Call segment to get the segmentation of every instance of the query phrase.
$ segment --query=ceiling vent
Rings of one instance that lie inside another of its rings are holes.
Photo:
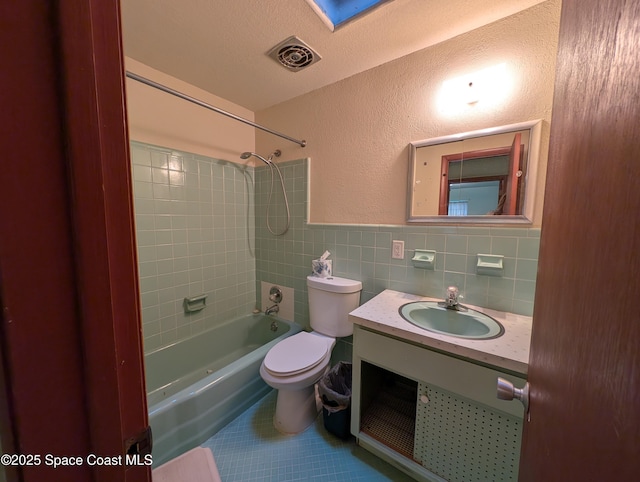
[[[268,55],[289,70],[295,72],[299,71],[322,59],[319,54],[297,37],[293,36],[281,42],[270,50],[267,55]]]

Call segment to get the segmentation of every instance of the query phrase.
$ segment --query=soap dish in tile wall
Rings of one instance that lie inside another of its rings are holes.
[[[413,257],[411,261],[414,267],[424,269],[435,269],[435,265],[436,251],[430,250],[416,249]]]

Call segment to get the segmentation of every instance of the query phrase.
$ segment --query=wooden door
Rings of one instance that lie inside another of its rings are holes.
[[[506,195],[506,200],[503,209],[502,214],[509,215],[514,215],[518,214],[517,209],[519,194],[520,176],[517,175],[521,168],[520,164],[522,148],[521,145],[521,134],[517,133],[514,137],[514,140],[509,151],[509,173],[507,178]]]
[[[150,466],[126,464],[124,456],[134,439],[148,427],[143,367],[131,185],[124,94],[124,76],[118,0],[66,0],[62,2],[23,0],[16,2],[0,2],[0,41],[3,65],[0,74],[3,167],[0,171],[0,298],[2,309],[0,328],[1,386],[0,421],[3,451],[33,456],[28,463],[7,471],[9,481],[150,481]],[[47,456],[81,457],[75,464],[53,468]],[[112,465],[93,465],[89,455],[108,458]]]
[[[530,423],[525,424],[520,472],[521,481],[639,481],[640,467],[640,53],[640,2],[620,0],[564,0],[562,8],[558,61],[534,317],[529,374],[531,388]]]

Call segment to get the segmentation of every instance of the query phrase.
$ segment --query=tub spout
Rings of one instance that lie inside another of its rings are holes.
[[[265,310],[265,314],[268,315],[269,315],[280,312],[279,311],[279,306],[277,303],[269,307]]]

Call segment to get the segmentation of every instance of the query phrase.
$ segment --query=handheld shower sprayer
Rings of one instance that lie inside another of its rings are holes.
[[[271,185],[267,208],[266,224],[270,233],[276,236],[284,235],[288,231],[290,224],[290,211],[286,192],[282,175],[280,170],[277,165],[271,160],[275,157],[281,157],[281,151],[277,148],[273,153],[271,153],[267,159],[253,152],[243,152],[240,156],[241,159],[248,159],[253,156],[259,159],[270,167],[271,175]],[[274,177],[273,173],[274,167],[279,176],[285,204],[287,218],[286,219],[286,225],[282,232],[277,233],[272,230],[269,220],[269,215],[273,191],[273,187]]]
[[[253,156],[259,159],[266,164],[269,165],[270,161],[259,155],[255,153],[251,152],[245,152],[240,155],[241,160],[242,159],[248,159]]]

